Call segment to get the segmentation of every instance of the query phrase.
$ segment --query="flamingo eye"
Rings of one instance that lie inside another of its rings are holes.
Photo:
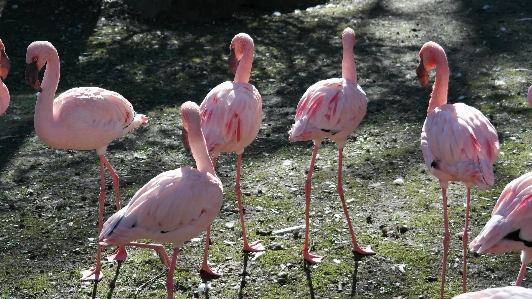
[[[37,60],[37,57],[34,57],[33,60],[35,62],[37,62],[38,58]]]

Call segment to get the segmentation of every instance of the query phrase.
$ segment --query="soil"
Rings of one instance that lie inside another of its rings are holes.
[[[502,154],[496,166],[497,182],[490,191],[474,190],[470,238],[480,231],[505,183],[530,169],[526,132],[530,113],[524,96],[532,81],[531,42],[532,11],[528,1],[426,0],[329,1],[324,5],[290,11],[263,11],[243,6],[231,19],[195,25],[173,19],[148,19],[119,1],[108,0],[0,1],[0,36],[13,65],[5,83],[11,91],[11,105],[0,121],[0,298],[140,298],[165,297],[165,269],[154,256],[134,251],[130,262],[105,265],[106,276],[100,284],[81,283],[79,271],[94,264],[99,184],[98,160],[94,151],[52,150],[35,136],[33,120],[35,93],[24,81],[26,47],[34,40],[48,40],[57,47],[61,60],[61,78],[58,93],[77,86],[98,86],[119,92],[131,101],[137,112],[149,115],[149,123],[110,144],[107,155],[120,177],[121,199],[124,204],[144,183],[163,171],[195,163],[182,145],[178,107],[188,99],[200,103],[209,90],[232,77],[226,62],[230,39],[239,32],[247,32],[255,41],[255,58],[250,82],[260,91],[263,101],[263,123],[257,139],[245,150],[242,183],[248,229],[252,240],[262,238],[268,250],[265,255],[244,255],[238,249],[242,241],[233,189],[236,159],[232,153],[219,157],[217,171],[225,186],[224,204],[213,230],[211,259],[225,276],[217,280],[202,280],[197,272],[202,254],[202,241],[188,242],[181,254],[175,276],[176,298],[435,298],[439,295],[442,227],[439,184],[425,169],[418,141],[430,93],[423,90],[415,77],[419,50],[425,41],[434,40],[445,48],[451,71],[449,102],[462,102],[477,107],[491,119],[499,132]],[[341,31],[349,25],[356,31],[355,57],[359,81],[368,98],[367,116],[348,140],[344,157],[344,181],[354,227],[363,244],[372,245],[378,255],[353,263],[348,233],[336,194],[336,146],[330,141],[323,142],[314,177],[312,251],[328,256],[320,266],[302,266],[302,228],[276,236],[273,231],[303,224],[305,171],[312,151],[312,142],[288,143],[287,136],[298,101],[308,86],[319,80],[341,76]],[[519,268],[519,254],[481,257],[470,254],[468,281],[471,290],[511,284]],[[457,237],[463,224],[463,199],[465,190],[462,184],[452,184],[449,192],[453,236],[446,298],[461,292],[461,243]],[[107,175],[106,219],[114,212],[112,181]],[[210,292],[201,292],[200,283],[211,284]]]

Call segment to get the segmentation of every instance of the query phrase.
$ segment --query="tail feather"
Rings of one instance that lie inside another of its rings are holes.
[[[512,232],[512,228],[507,226],[509,226],[508,222],[504,221],[504,217],[500,215],[493,215],[486,224],[482,230],[476,238],[471,242],[469,246],[471,250],[481,254],[486,252],[498,242],[504,238],[508,233]]]
[[[120,222],[123,218],[127,210],[127,206],[117,212],[108,219],[104,224],[99,236],[99,241],[103,241],[106,237],[110,235]]]

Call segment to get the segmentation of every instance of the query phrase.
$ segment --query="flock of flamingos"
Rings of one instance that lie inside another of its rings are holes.
[[[54,98],[59,81],[60,63],[57,51],[50,42],[35,41],[27,47],[25,79],[38,92],[34,120],[36,134],[46,144],[55,149],[95,150],[100,158],[99,232],[96,267],[82,272],[82,280],[100,280],[103,276],[101,269],[101,247],[118,246],[108,260],[127,260],[127,245],[154,249],[169,270],[166,282],[168,298],[173,298],[173,275],[179,250],[183,243],[207,230],[204,254],[201,271],[204,275],[219,276],[207,264],[210,226],[220,211],[223,195],[222,184],[215,171],[217,156],[222,152],[235,152],[237,156],[235,191],[238,203],[243,236],[243,250],[250,252],[265,251],[260,241],[248,243],[242,207],[240,185],[241,156],[244,150],[257,136],[262,118],[261,96],[255,87],[248,83],[251,72],[254,48],[253,40],[248,34],[240,33],[233,38],[230,45],[229,66],[235,75],[234,80],[222,83],[209,92],[200,106],[192,102],[186,102],[180,107],[183,126],[183,142],[191,151],[197,167],[185,167],[164,172],[153,178],[136,193],[127,206],[120,208],[118,184],[118,177],[105,156],[106,150],[109,143],[148,121],[146,116],[135,112],[130,102],[116,92],[94,87],[73,88]],[[532,260],[532,226],[527,225],[532,217],[532,172],[515,179],[506,186],[493,210],[491,218],[477,237],[469,244],[469,248],[478,253],[500,253],[510,251],[522,251],[521,258],[522,264],[515,285],[466,294],[466,262],[470,189],[474,185],[486,189],[494,184],[493,164],[500,150],[496,129],[479,110],[461,103],[447,104],[449,74],[448,61],[443,48],[434,42],[426,42],[419,52],[420,62],[416,72],[420,83],[427,89],[429,70],[436,68],[435,79],[421,136],[421,147],[427,168],[439,181],[442,191],[444,226],[442,272],[440,298],[444,298],[449,233],[446,190],[450,181],[462,181],[467,188],[465,224],[463,239],[463,294],[454,298],[532,298],[532,290],[520,287],[527,266]],[[352,251],[362,255],[375,255],[373,249],[358,245],[350,219],[342,185],[342,153],[348,135],[354,131],[365,115],[367,103],[366,95],[358,84],[353,49],[356,33],[347,27],[342,34],[343,51],[342,77],[319,81],[308,88],[300,100],[296,110],[295,121],[289,133],[290,142],[313,140],[314,148],[305,185],[306,212],[303,258],[310,263],[320,263],[324,257],[309,253],[309,218],[312,174],[318,148],[325,137],[335,141],[338,148],[338,160],[337,191],[343,206],[353,243]],[[106,197],[104,167],[112,174],[117,212],[103,223],[103,202]],[[0,79],[5,80],[10,68],[10,63],[1,40]],[[0,87],[0,115],[5,112],[9,103],[9,91],[3,82]],[[174,250],[171,259],[162,245],[133,242],[139,239],[150,239],[160,243],[172,242]],[[46,64],[46,69],[41,83],[37,74]],[[532,106],[532,85],[528,93],[528,100]]]

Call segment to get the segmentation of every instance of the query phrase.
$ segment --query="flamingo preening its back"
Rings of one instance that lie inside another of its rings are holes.
[[[370,247],[360,247],[355,237],[344,196],[344,192],[342,184],[342,156],[347,136],[354,131],[365,115],[367,104],[366,94],[358,84],[353,49],[355,41],[355,32],[350,28],[346,28],[342,35],[343,50],[342,69],[342,78],[329,79],[320,81],[309,87],[300,100],[296,111],[295,122],[289,132],[289,138],[291,142],[312,140],[315,144],[305,185],[306,207],[305,220],[306,226],[303,253],[305,259],[311,263],[321,262],[324,257],[310,254],[309,245],[311,180],[318,148],[325,137],[336,142],[338,149],[338,174],[337,191],[341,200],[351,235],[353,246],[352,251],[365,255],[371,255],[375,254]]]
[[[173,298],[173,276],[179,250],[185,242],[199,235],[209,227],[220,211],[223,197],[223,187],[215,172],[208,153],[204,137],[201,129],[199,109],[198,105],[192,102],[186,102],[181,107],[181,112],[184,128],[188,131],[189,144],[198,168],[184,167],[164,172],[152,179],[135,194],[127,206],[123,208],[108,219],[105,223],[99,237],[99,243],[103,246],[134,246],[154,249],[166,266],[170,267],[166,282],[168,298]],[[173,244],[174,252],[170,261],[163,246],[158,244],[148,244],[131,242],[138,239],[150,239],[159,242],[169,242]]]
[[[417,75],[420,82],[426,89],[428,85],[428,72],[436,66],[436,75],[425,121],[421,135],[421,148],[426,165],[432,175],[438,178],[442,190],[444,225],[444,234],[443,243],[444,249],[440,298],[443,299],[446,273],[447,255],[450,240],[448,219],[446,190],[450,181],[461,181],[466,185],[467,191],[465,221],[463,237],[463,292],[466,292],[466,260],[468,233],[468,225],[470,198],[470,188],[475,185],[486,190],[494,183],[493,165],[496,161],[499,150],[499,143],[496,130],[486,117],[478,110],[462,103],[452,104],[447,104],[447,97],[449,77],[448,61],[443,48],[434,42],[426,42],[418,53],[421,60],[417,69]]]
[[[0,39],[0,78],[1,82],[0,87],[0,115],[4,113],[7,109],[9,105],[10,100],[10,96],[9,91],[7,87],[3,82],[7,76],[11,67],[11,63],[5,51],[5,47],[2,41]]]
[[[96,150],[100,160],[100,172],[101,182],[99,200],[99,233],[102,227],[104,202],[106,195],[104,167],[108,169],[112,176],[115,195],[116,210],[120,210],[119,195],[119,178],[105,156],[108,144],[115,139],[121,137],[149,120],[146,116],[135,112],[131,103],[121,95],[115,92],[95,87],[88,87],[72,88],[54,98],[58,86],[60,73],[60,61],[57,51],[52,44],[46,41],[37,41],[30,44],[27,49],[26,60],[27,65],[25,74],[26,80],[35,90],[39,92],[35,108],[34,123],[36,135],[47,145],[56,149]],[[83,272],[82,280],[99,280],[103,277],[100,271],[100,247],[97,245],[97,264],[95,268]],[[119,260],[125,259],[127,255],[125,248],[119,248],[112,258]],[[38,73],[46,64],[46,69],[41,83],[38,77]]]

